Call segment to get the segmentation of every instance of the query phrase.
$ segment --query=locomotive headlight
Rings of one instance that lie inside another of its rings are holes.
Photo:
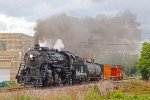
[[[31,53],[29,56],[29,60],[32,61],[34,60],[34,57]]]
[[[31,53],[29,56],[32,60],[33,56]]]

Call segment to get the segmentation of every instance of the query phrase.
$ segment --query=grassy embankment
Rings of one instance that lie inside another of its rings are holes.
[[[150,100],[150,81],[134,80],[130,80],[132,81],[123,82],[119,88],[115,88],[114,90],[114,85],[108,83],[91,85],[90,87],[86,86],[85,86],[81,88],[77,88],[73,87],[74,88],[69,88],[65,91],[63,91],[49,92],[45,91],[41,93],[42,92],[33,92],[33,90],[26,90],[18,92],[10,93],[0,93],[0,100]]]

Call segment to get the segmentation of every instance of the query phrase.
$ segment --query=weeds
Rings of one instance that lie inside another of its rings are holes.
[[[100,91],[97,85],[93,85],[95,86],[90,87],[87,92],[86,95],[85,99],[86,97],[86,100],[102,100],[103,98],[100,93]]]
[[[104,84],[96,84],[79,88],[80,87],[74,87],[66,89],[66,91],[61,91],[51,92],[45,91],[47,92],[36,92],[33,90],[29,90],[11,93],[0,93],[0,100],[150,100],[150,82],[146,82],[141,80],[133,80],[125,82],[124,82],[122,87],[120,87],[116,90],[113,91],[113,92],[110,90],[112,86],[112,82],[108,89],[108,81],[106,85],[105,81]],[[104,92],[106,93],[103,93]]]
[[[123,84],[125,85],[123,86],[124,92],[128,93],[132,94],[130,93],[135,94],[150,94],[150,82],[149,81],[135,80],[131,80],[129,81]]]

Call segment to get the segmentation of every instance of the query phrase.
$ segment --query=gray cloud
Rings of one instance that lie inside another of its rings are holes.
[[[147,26],[149,28],[150,22],[150,7],[149,5],[150,1],[148,0],[58,0],[60,1],[56,0],[0,0],[0,14],[5,14],[9,16],[20,17],[24,17],[28,20],[31,21],[35,21],[39,19],[43,19],[49,17],[49,16],[58,15],[61,13],[65,13],[64,12],[71,15],[80,17],[91,16],[95,16],[98,14],[115,14],[121,11],[128,10],[135,14],[140,22],[141,22],[143,31],[143,37],[147,38],[145,34],[147,34],[145,30],[147,30]]]

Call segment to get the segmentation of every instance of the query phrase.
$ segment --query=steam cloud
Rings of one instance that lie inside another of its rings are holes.
[[[69,16],[65,14],[62,14],[57,16],[53,16],[44,20],[39,20],[36,27],[35,28],[36,34],[35,32],[36,44],[38,41],[45,42],[46,40],[47,46],[52,47],[53,47],[57,39],[61,39],[63,41],[65,50],[69,50],[80,56],[85,57],[95,57],[96,61],[102,63],[106,62],[102,60],[107,56],[108,58],[110,54],[117,53],[127,53],[132,54],[136,52],[137,52],[138,46],[139,45],[135,45],[140,42],[141,38],[141,32],[139,28],[140,24],[137,20],[136,16],[130,12],[129,11],[125,11],[119,13],[114,16],[98,15],[96,17],[92,17],[80,18]],[[117,45],[120,44],[122,45]]]

